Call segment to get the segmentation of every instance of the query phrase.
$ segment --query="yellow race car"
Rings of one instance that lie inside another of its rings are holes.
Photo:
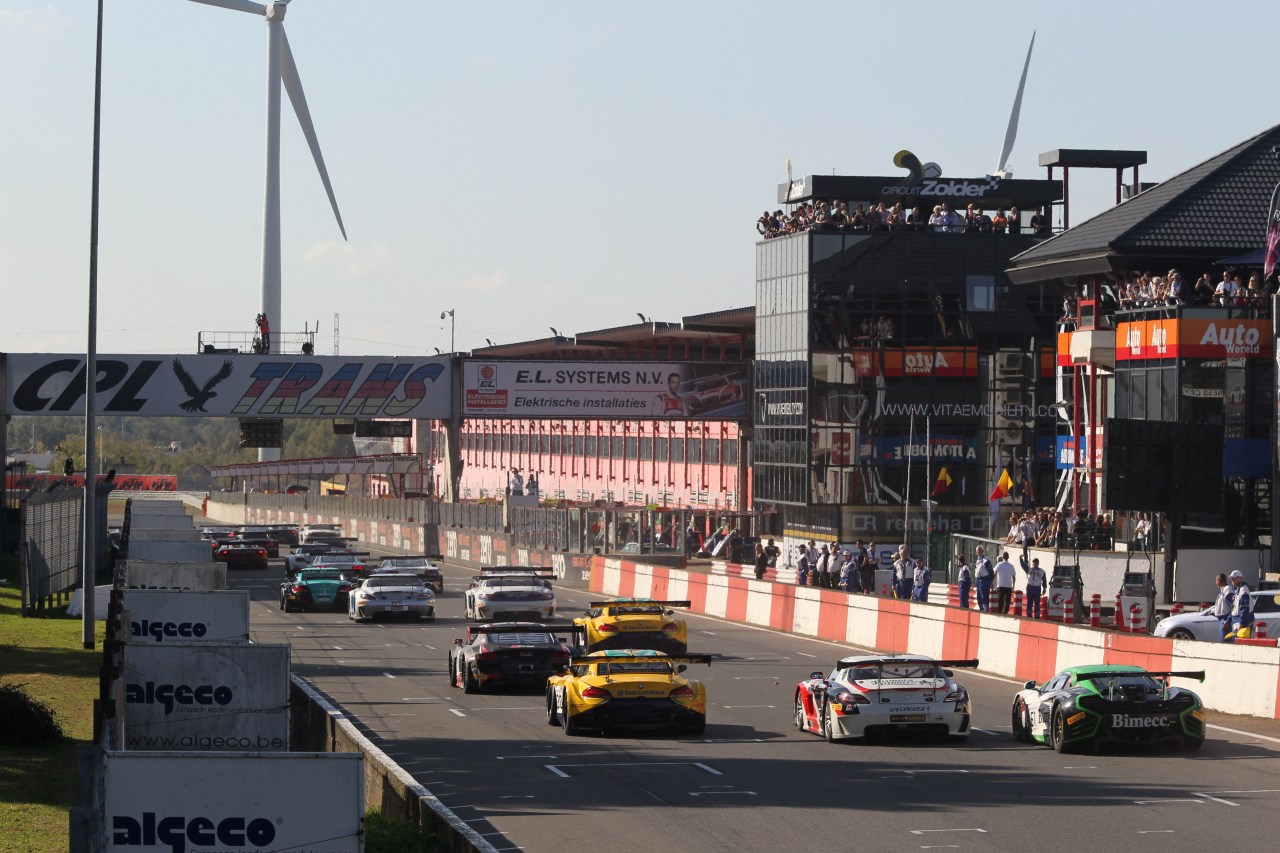
[[[582,641],[587,652],[611,649],[651,649],[673,655],[683,655],[687,650],[687,626],[671,608],[689,608],[691,601],[661,601],[631,598],[618,598],[605,601],[590,602],[585,617],[576,618],[573,622],[583,628]]]
[[[680,676],[690,663],[711,664],[710,655],[669,656],[649,649],[622,649],[596,652],[572,658],[568,667],[548,679],[546,696],[547,724],[562,726],[566,735],[575,735],[587,729],[597,730],[604,734],[616,729],[631,728],[659,729],[696,734],[704,732],[706,719],[706,691],[703,683]]]

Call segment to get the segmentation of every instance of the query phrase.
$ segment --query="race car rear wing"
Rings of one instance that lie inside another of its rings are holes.
[[[977,668],[979,664],[979,659],[951,659],[937,660],[925,657],[914,658],[907,656],[892,656],[878,659],[874,658],[869,659],[865,658],[856,660],[845,658],[836,662],[836,668],[865,667],[880,667],[905,664],[934,665],[940,668]]]
[[[636,655],[632,656],[610,655],[604,655],[577,657],[571,658],[570,665],[574,666],[604,663],[610,664],[621,663],[640,663],[669,662],[674,664],[685,663],[710,665],[712,661],[712,656],[708,654],[686,654],[673,656],[661,655],[646,656]]]
[[[667,608],[690,608],[693,603],[689,600],[655,600],[633,599],[620,599],[616,600],[592,601],[587,604],[589,609],[596,609],[613,606],[657,606]]]
[[[1137,677],[1146,676],[1155,679],[1161,678],[1165,679],[1173,677],[1191,679],[1203,682],[1206,674],[1204,670],[1194,671],[1162,671],[1158,672],[1127,670],[1118,670],[1114,671],[1102,671],[1078,674],[1077,681],[1084,681],[1118,677]]]
[[[546,624],[534,622],[510,622],[506,623],[494,623],[468,626],[467,629],[472,635],[500,633],[549,633],[553,634],[562,633],[585,633],[585,627],[572,624]]]

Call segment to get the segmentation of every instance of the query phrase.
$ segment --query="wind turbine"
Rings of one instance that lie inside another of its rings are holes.
[[[325,165],[297,70],[282,23],[290,0],[272,0],[264,5],[250,0],[192,0],[202,4],[254,14],[265,18],[268,29],[267,97],[267,145],[261,283],[262,311],[278,331],[271,339],[271,352],[279,352],[284,336],[281,309],[280,176],[280,87],[283,83],[311,152],[344,240],[347,236]]]
[[[1036,34],[1034,30],[1025,59],[1012,110],[997,168],[991,175],[1003,179],[1012,177],[1012,173],[1006,170],[1007,162],[1011,154],[1016,137],[1020,116],[1021,105]]]

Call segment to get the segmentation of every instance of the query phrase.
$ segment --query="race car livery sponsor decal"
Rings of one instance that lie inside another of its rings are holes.
[[[1142,716],[1132,716],[1120,714],[1113,714],[1111,724],[1113,728],[1155,728],[1168,727],[1171,723],[1171,718],[1166,715]]]

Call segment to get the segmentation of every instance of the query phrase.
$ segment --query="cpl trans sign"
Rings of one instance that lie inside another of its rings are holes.
[[[1225,318],[1221,319],[1167,319],[1118,323],[1116,337],[1116,360],[1170,359],[1177,358],[1269,358],[1273,351],[1270,320],[1234,320]]]
[[[210,416],[300,418],[379,417],[410,419],[448,418],[452,415],[449,358],[375,358],[232,355],[147,356],[143,355],[101,356],[97,361],[96,385],[98,414],[179,417]],[[82,415],[86,380],[85,360],[82,355],[12,354],[3,357],[6,380],[6,415]]]

